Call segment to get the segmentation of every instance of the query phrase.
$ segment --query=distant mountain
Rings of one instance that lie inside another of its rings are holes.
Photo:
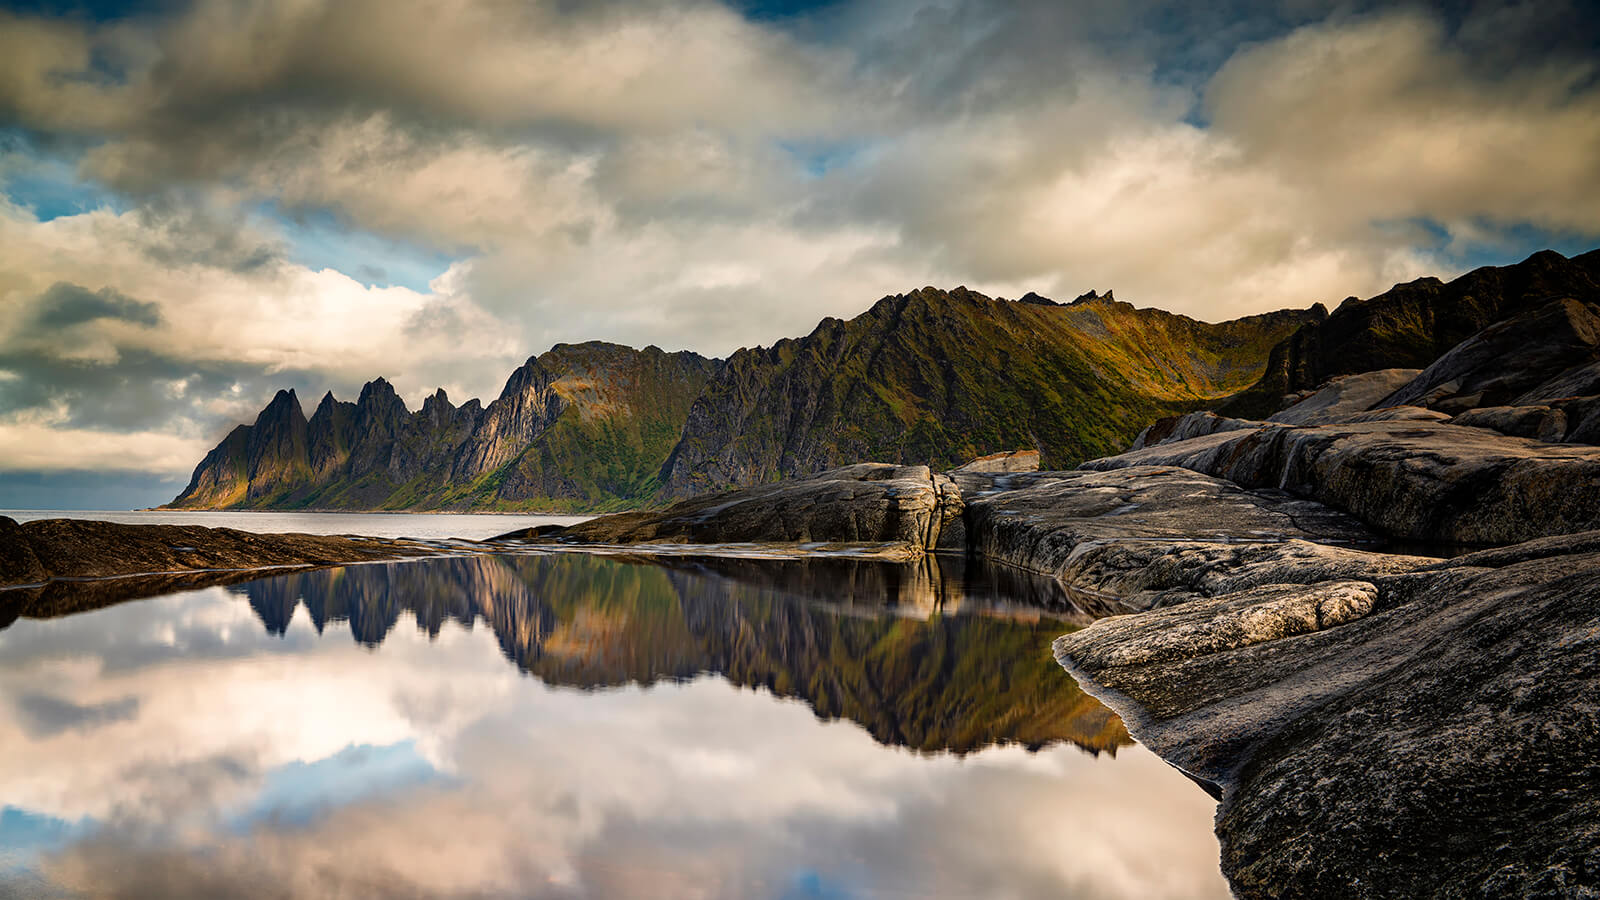
[[[732,485],[748,485],[864,460],[950,467],[982,454],[1025,448],[1039,449],[1045,467],[1063,467],[1120,450],[1150,421],[1173,412],[1201,408],[1250,384],[1262,373],[1270,348],[1313,318],[1311,311],[1282,311],[1215,325],[1089,293],[1065,305],[1030,294],[1018,301],[991,298],[962,288],[946,291],[929,288],[883,299],[855,320],[825,319],[809,336],[734,353],[695,402],[663,477],[667,496],[680,497]]]
[[[599,508],[655,496],[661,467],[677,441],[689,407],[717,366],[698,354],[593,343],[558,345],[514,371],[499,397],[485,408],[476,399],[456,408],[441,389],[412,413],[384,378],[368,383],[354,404],[325,395],[308,421],[293,391],[280,391],[252,424],[239,426],[201,461],[187,487],[170,506],[193,508],[323,508],[356,509],[472,508]]]
[[[1272,350],[1265,372],[1256,384],[1220,405],[1219,413],[1260,419],[1282,408],[1291,396],[1317,387],[1332,377],[1392,368],[1419,369],[1427,367],[1452,348],[1491,325],[1511,319],[1558,299],[1600,302],[1600,249],[1571,258],[1545,249],[1512,266],[1481,267],[1447,283],[1432,277],[1419,278],[1366,300],[1348,297],[1332,314],[1322,313]]]
[[[1034,447],[1052,467],[1121,450],[1147,423],[1161,416],[1203,407],[1244,388],[1261,375],[1270,349],[1314,316],[1309,310],[1276,312],[1215,325],[1089,293],[1066,305],[1032,294],[1013,302],[968,291],[924,289],[883,299],[853,320],[825,319],[809,336],[736,352],[728,361],[599,343],[559,345],[514,371],[500,397],[484,408],[475,400],[455,408],[441,390],[412,413],[383,378],[367,384],[354,404],[325,395],[308,421],[293,391],[280,392],[251,425],[240,425],[200,462],[188,487],[170,505],[191,508],[492,509],[586,510],[650,504],[704,490],[751,484],[865,459],[949,466],[986,453]]]

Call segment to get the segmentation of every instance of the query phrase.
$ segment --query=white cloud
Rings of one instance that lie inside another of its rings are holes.
[[[48,420],[31,421],[19,416],[10,421],[0,420],[0,457],[6,469],[24,471],[181,472],[192,468],[211,448],[214,442],[207,437],[186,437],[163,431],[122,432],[65,426]]]

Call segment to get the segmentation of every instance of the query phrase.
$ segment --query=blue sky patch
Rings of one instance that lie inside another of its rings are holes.
[[[308,763],[293,762],[267,772],[262,789],[246,810],[232,819],[230,827],[241,832],[262,823],[301,827],[311,824],[332,810],[367,799],[442,779],[442,775],[418,753],[414,741],[406,741],[386,746],[350,745],[326,758]]]

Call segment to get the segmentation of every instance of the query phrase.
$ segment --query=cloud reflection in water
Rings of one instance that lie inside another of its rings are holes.
[[[20,621],[0,635],[0,758],[0,794],[12,813],[40,823],[85,823],[15,854],[0,886],[32,891],[35,879],[89,897],[914,896],[1224,897],[1208,797],[1126,737],[1048,658],[1048,641],[1066,626],[984,613],[1017,613],[993,588],[931,580],[963,613],[930,604],[923,619],[905,591],[881,583],[930,584],[870,566],[797,566],[766,580],[693,562],[671,568],[590,557],[528,556],[352,567],[180,594],[50,621]],[[42,696],[86,715],[45,730],[13,698]],[[887,595],[901,602],[896,616],[867,605]],[[353,642],[328,625],[348,619]]]

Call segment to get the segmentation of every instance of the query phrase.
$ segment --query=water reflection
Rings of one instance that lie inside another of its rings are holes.
[[[1065,611],[1071,602],[1047,579],[969,571],[961,560],[904,564],[834,558],[781,560],[663,559],[639,565],[600,556],[562,555],[458,557],[422,564],[367,565],[289,575],[238,586],[270,633],[283,634],[302,604],[319,634],[334,622],[345,622],[358,642],[377,647],[407,612],[424,632],[436,636],[447,620],[469,627],[485,621],[508,659],[548,683],[593,688],[717,673],[738,684],[806,700],[820,717],[852,719],[881,741],[927,751],[967,752],[995,743],[1018,742],[1035,748],[1063,740],[1098,753],[1131,743],[1119,719],[1065,677],[1050,655],[1050,641],[1071,626],[1023,600]]]
[[[1223,896],[1208,797],[1136,745],[1048,659],[1048,642],[1065,627],[984,578],[865,564],[744,569],[711,560],[680,560],[667,567],[576,555],[465,558],[320,571],[171,595],[58,619],[17,621],[0,641],[0,896],[181,897],[401,896],[406,897]]]

